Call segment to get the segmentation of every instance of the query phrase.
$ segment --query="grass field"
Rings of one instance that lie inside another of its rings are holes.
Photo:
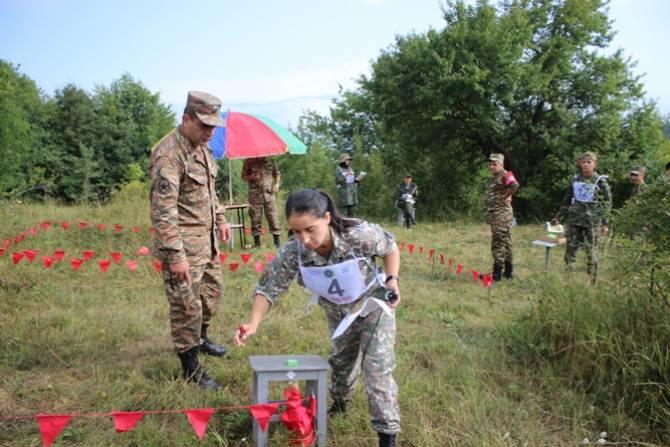
[[[177,446],[188,445],[241,446],[254,445],[250,438],[251,419],[247,411],[232,408],[251,404],[251,374],[247,356],[255,354],[317,354],[327,358],[330,349],[324,318],[317,306],[306,315],[307,294],[295,285],[271,313],[246,349],[232,349],[225,359],[204,358],[208,370],[225,388],[220,392],[204,392],[179,380],[180,365],[170,343],[167,305],[159,275],[152,270],[150,259],[141,259],[136,273],[115,264],[104,275],[90,260],[75,274],[67,261],[44,270],[39,257],[30,265],[24,260],[15,267],[8,252],[0,257],[0,416],[68,413],[74,416],[54,444],[58,446]],[[393,228],[398,240],[416,245],[415,254],[402,253],[401,284],[403,303],[398,310],[397,369],[403,429],[399,442],[404,446],[578,446],[584,437],[595,440],[600,430],[616,434],[635,425],[618,415],[616,401],[608,408],[595,408],[589,397],[543,366],[518,364],[509,354],[501,331],[542,297],[549,287],[562,287],[562,248],[551,254],[549,276],[543,275],[544,249],[531,246],[530,241],[544,233],[539,225],[514,228],[517,279],[495,284],[491,291],[473,282],[470,270],[486,271],[490,268],[489,231],[485,224],[454,223],[420,224],[410,231]],[[139,200],[101,207],[0,204],[1,242],[46,219],[53,222],[51,228],[19,243],[8,251],[32,249],[43,255],[63,247],[67,259],[85,249],[95,250],[99,258],[111,251],[123,252],[125,263],[142,245],[151,246],[147,204]],[[258,276],[251,263],[232,273],[224,266],[225,296],[210,329],[211,338],[229,345],[234,328],[247,317],[250,293]],[[80,417],[76,415],[120,411],[174,410],[205,407],[228,407],[212,416],[204,441],[198,441],[183,414],[147,414],[132,432],[116,434],[110,417]],[[363,389],[359,386],[352,410],[345,416],[330,419],[328,438],[331,446],[376,446],[376,436],[369,426]],[[0,420],[0,446],[41,446],[35,419]],[[465,266],[462,277],[427,258],[429,247]],[[287,445],[284,428],[272,429],[270,445]],[[578,272],[572,277],[578,289],[589,287],[587,275]],[[598,426],[595,413],[611,413],[612,426]],[[264,254],[272,252],[268,235],[265,248],[254,253],[254,261],[264,261]],[[73,222],[68,232],[57,225],[64,220]],[[83,231],[77,227],[80,220],[92,223]],[[98,223],[107,223],[105,232],[91,226]],[[115,234],[113,224],[121,224],[125,229]],[[135,225],[143,229],[137,234],[128,230]],[[228,259],[239,258],[237,246]],[[609,275],[605,256],[603,278]]]

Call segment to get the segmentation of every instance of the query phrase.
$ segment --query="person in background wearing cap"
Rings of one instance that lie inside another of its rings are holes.
[[[156,231],[154,255],[162,261],[162,273],[166,295],[169,303],[172,340],[181,361],[184,378],[206,389],[218,390],[222,387],[207,375],[197,359],[199,353],[217,356],[226,355],[226,348],[212,342],[208,335],[208,327],[222,295],[223,281],[219,258],[219,240],[229,241],[230,229],[216,195],[215,182],[218,168],[207,145],[216,127],[225,125],[220,116],[221,100],[207,93],[190,91],[181,124],[160,140],[152,149],[150,164],[151,187],[150,198],[150,216],[153,227]]]
[[[632,188],[630,194],[629,199],[634,197],[641,193],[645,190],[647,186],[645,182],[646,168],[642,166],[635,166],[630,170],[629,174],[629,178]]]
[[[414,206],[418,197],[418,188],[412,181],[412,176],[408,174],[404,177],[403,182],[399,184],[396,191],[397,221],[400,227],[406,226],[408,228],[416,224],[415,213],[415,208]]]
[[[357,177],[351,165],[352,157],[348,154],[344,153],[340,155],[339,162],[336,172],[337,198],[339,207],[345,212],[346,216],[350,217],[354,217],[354,209],[358,202],[358,184],[366,174],[362,171]]]
[[[276,195],[279,190],[281,178],[280,172],[274,159],[263,157],[251,158],[244,161],[242,172],[242,179],[248,183],[248,200],[250,205],[249,212],[252,224],[252,232],[254,240],[254,248],[260,248],[261,244],[260,238],[261,222],[262,215],[264,210],[268,222],[269,230],[272,233],[275,247],[279,248],[280,242],[280,229],[279,214],[276,204]]]
[[[576,260],[576,254],[580,246],[584,246],[587,257],[587,272],[592,275],[592,283],[596,282],[599,265],[598,254],[598,240],[600,233],[607,234],[612,203],[610,190],[607,180],[607,176],[598,174],[595,170],[597,158],[595,153],[587,151],[579,159],[580,172],[574,176],[566,191],[561,207],[556,215],[552,220],[552,224],[557,224],[567,217],[567,242],[564,260],[568,269],[571,269]]]
[[[486,199],[486,221],[491,227],[491,248],[493,260],[493,266],[492,277],[494,281],[500,281],[503,276],[508,279],[513,279],[513,262],[511,232],[513,219],[512,196],[518,191],[519,185],[512,172],[504,170],[504,155],[499,153],[491,153],[488,159],[488,165],[491,175],[488,185]]]

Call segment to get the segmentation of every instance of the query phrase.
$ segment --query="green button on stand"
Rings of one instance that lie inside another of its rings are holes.
[[[286,364],[287,362],[287,367],[289,367],[293,368],[298,367],[298,360],[296,359],[287,359]]]

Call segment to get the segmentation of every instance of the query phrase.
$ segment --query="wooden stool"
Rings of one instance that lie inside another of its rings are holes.
[[[327,421],[327,373],[329,369],[329,364],[319,356],[313,355],[279,355],[275,356],[250,356],[249,360],[253,371],[253,404],[259,404],[268,403],[268,386],[271,381],[297,381],[302,380],[306,381],[306,395],[314,394],[317,402],[316,431],[318,446],[326,447]],[[267,432],[261,430],[256,420],[252,418],[253,422],[252,433],[258,447],[267,447]],[[297,366],[288,366],[288,360],[297,360]],[[274,415],[269,422],[279,422],[279,415]]]

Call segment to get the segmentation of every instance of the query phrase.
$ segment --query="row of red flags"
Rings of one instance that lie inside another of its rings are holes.
[[[477,270],[470,270],[473,282],[477,283],[481,282],[484,287],[490,288],[493,282],[492,274],[489,272],[480,272]],[[465,270],[464,265],[456,262],[450,258],[447,259],[444,253],[439,253],[439,263],[448,265],[449,270],[453,269],[455,264],[455,272],[458,276],[462,275]],[[417,247],[414,243],[399,242],[399,248],[401,252],[405,250],[412,256],[417,248]],[[436,262],[435,254],[436,254],[434,247],[428,250],[428,255],[427,259]],[[418,251],[421,256],[425,250],[424,246],[419,246]]]
[[[73,417],[112,417],[117,433],[127,432],[133,429],[146,414],[185,414],[197,437],[203,439],[209,422],[213,414],[218,411],[226,411],[246,409],[257,422],[262,431],[266,431],[271,418],[279,411],[279,407],[283,405],[285,409],[280,415],[280,419],[285,426],[294,433],[293,439],[301,441],[299,445],[310,446],[314,442],[313,419],[316,412],[316,400],[314,396],[309,397],[309,408],[304,407],[300,391],[293,387],[288,387],[284,393],[286,401],[245,406],[175,410],[134,411],[127,412],[117,411],[109,413],[75,414],[39,414],[32,416],[0,416],[0,420],[36,419],[44,447],[50,447],[55,440],[64,429]]]

